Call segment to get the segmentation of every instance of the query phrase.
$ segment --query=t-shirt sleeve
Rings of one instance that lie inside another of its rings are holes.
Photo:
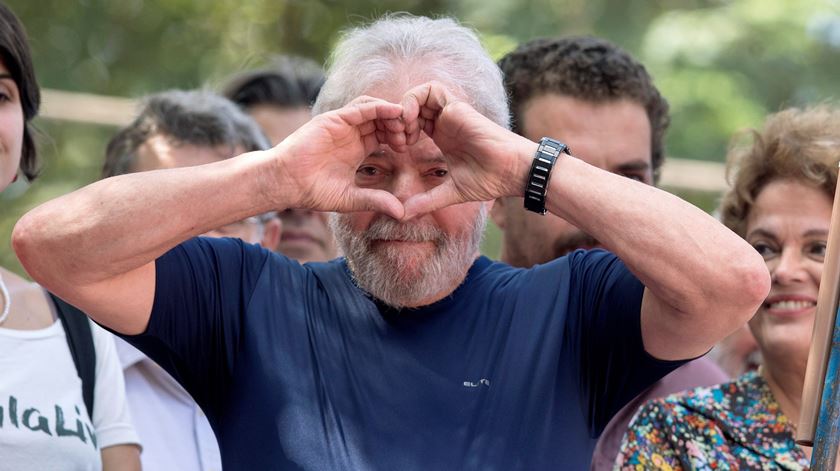
[[[223,403],[236,361],[243,317],[269,253],[258,246],[247,244],[238,239],[200,237],[180,244],[156,260],[156,284],[153,308],[146,332],[136,336],[122,336],[130,343],[142,351],[166,370],[189,392],[208,415],[216,414]]]
[[[573,349],[578,356],[581,382],[581,395],[593,437],[599,435],[613,415],[642,391],[686,361],[665,361],[654,358],[645,351],[642,338],[640,316],[644,286],[614,254],[602,250],[576,251],[569,256],[570,282],[568,322]]]
[[[128,444],[139,445],[140,442],[132,424],[126,397],[123,373],[117,354],[113,336],[91,321],[90,322],[96,355],[94,395],[93,425],[96,433],[97,445],[100,449],[116,445],[123,445]]]

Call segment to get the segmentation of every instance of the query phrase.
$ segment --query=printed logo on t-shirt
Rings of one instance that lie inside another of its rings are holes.
[[[483,378],[476,382],[464,381],[463,385],[466,387],[475,388],[479,387],[480,386],[484,386],[488,388],[490,387],[490,380],[485,378]]]
[[[20,430],[29,430],[35,433],[43,433],[50,436],[63,437],[75,437],[85,444],[89,443],[97,450],[96,436],[87,420],[84,420],[79,405],[74,405],[75,417],[74,423],[68,425],[67,420],[73,420],[73,414],[65,416],[65,411],[60,405],[55,405],[52,414],[42,413],[39,409],[19,404],[18,400],[15,396],[9,395],[6,408],[0,402],[0,429],[15,427]]]

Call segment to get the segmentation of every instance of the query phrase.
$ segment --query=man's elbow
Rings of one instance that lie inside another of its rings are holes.
[[[31,219],[24,215],[14,226],[11,237],[11,242],[12,248],[18,258],[29,272],[30,254],[34,252],[32,251],[33,239],[33,235],[36,231],[33,231]]]
[[[27,213],[16,223],[11,236],[11,242],[12,248],[18,258],[26,271],[36,281],[44,285],[44,278],[48,271],[42,268],[46,265],[45,260],[49,258],[48,252],[44,246],[40,236],[43,235],[44,229],[40,228],[37,219],[32,216],[31,213]]]
[[[756,266],[745,276],[746,282],[749,285],[748,294],[753,303],[755,310],[765,301],[771,288],[771,276],[767,267],[762,259],[761,263]]]
[[[731,278],[727,277],[730,284],[728,300],[733,317],[733,324],[739,326],[751,319],[760,306],[766,299],[771,287],[771,280],[769,272],[761,256],[753,252],[742,259],[741,263],[730,271]]]

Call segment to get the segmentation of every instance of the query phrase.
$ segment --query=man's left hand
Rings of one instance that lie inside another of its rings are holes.
[[[522,196],[531,159],[538,145],[506,129],[481,114],[464,101],[458,99],[439,82],[429,82],[409,90],[402,99],[406,138],[406,146],[416,143],[423,132],[430,136],[443,153],[448,165],[450,179],[427,192],[413,196],[405,202],[405,219],[431,212],[437,209],[455,204],[474,201],[488,201],[505,196]]]

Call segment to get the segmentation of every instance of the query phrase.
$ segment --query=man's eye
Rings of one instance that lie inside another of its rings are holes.
[[[436,169],[429,173],[433,176],[441,178],[447,176],[448,174],[448,170],[444,169]]]
[[[362,166],[364,167],[360,167],[357,171],[357,175],[358,174],[365,176],[376,176],[380,174],[379,170],[377,168],[370,166]]]

